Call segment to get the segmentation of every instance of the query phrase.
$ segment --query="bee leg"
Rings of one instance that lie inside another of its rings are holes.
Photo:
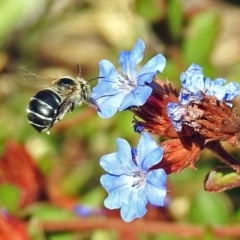
[[[91,107],[95,108],[97,111],[100,110],[98,106],[96,101],[94,100],[96,99],[90,98],[89,97],[88,103]]]
[[[69,112],[72,112],[74,110],[75,106],[74,102],[73,104],[72,102],[69,110]]]

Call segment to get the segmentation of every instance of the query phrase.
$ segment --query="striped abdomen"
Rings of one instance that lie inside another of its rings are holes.
[[[31,98],[30,102],[27,109],[29,123],[39,132],[44,131],[42,130],[47,130],[52,127],[53,124],[56,119],[56,116],[58,112],[61,101],[61,100],[60,96],[55,93],[54,91],[48,89],[40,91]]]

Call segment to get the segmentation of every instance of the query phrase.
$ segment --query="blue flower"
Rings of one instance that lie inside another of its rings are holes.
[[[179,103],[175,103],[169,102],[167,105],[167,110],[168,116],[174,128],[177,132],[181,132],[182,130],[182,122],[183,118],[187,113],[187,108],[183,105]]]
[[[163,156],[163,151],[148,133],[142,133],[137,149],[131,148],[127,141],[123,139],[117,139],[118,151],[104,156],[100,160],[100,165],[109,173],[102,176],[100,181],[102,185],[108,192],[108,196],[104,202],[105,207],[112,209],[120,209],[121,216],[124,221],[129,222],[136,218],[142,218],[147,212],[146,206],[148,202],[156,206],[163,206],[166,193],[166,174],[164,170],[165,169],[149,170],[151,167],[160,162]]]
[[[132,51],[122,51],[119,57],[119,61],[122,70],[123,76],[119,74],[112,63],[107,60],[102,60],[99,62],[100,72],[98,85],[92,89],[91,97],[96,103],[98,107],[98,115],[103,118],[110,118],[118,111],[124,110],[130,107],[143,105],[152,92],[152,89],[149,85],[152,81],[156,73],[162,72],[166,64],[165,56],[159,54],[149,60],[138,72],[136,68],[143,58],[143,54],[145,47],[143,40],[138,39]]]
[[[198,103],[204,99],[204,94],[210,96],[214,96],[220,101],[226,101],[227,105],[231,107],[233,105],[228,101],[230,101],[240,94],[240,89],[239,85],[235,82],[231,82],[225,85],[226,81],[225,79],[219,78],[213,80],[204,77],[202,69],[199,65],[195,64],[191,64],[187,71],[181,74],[180,78],[182,83],[182,89],[180,90],[179,99],[180,103],[176,103],[170,102],[168,103],[167,108],[168,116],[174,128],[178,132],[182,132],[182,125],[184,121],[186,116],[192,117],[196,114],[190,113],[188,112],[187,107],[192,103]],[[198,112],[196,116],[200,116],[202,112]]]
[[[179,99],[182,105],[185,105],[191,102],[200,102],[204,97],[202,92],[200,91],[194,92],[194,93],[184,88],[183,87],[180,91],[179,95]]]
[[[132,125],[134,129],[134,131],[140,134],[144,131],[144,126],[140,123],[142,122],[139,122],[134,116],[134,120],[132,121]]]
[[[81,204],[77,205],[76,205],[74,209],[74,212],[78,215],[82,217],[88,217],[92,215],[94,211],[94,209],[88,206],[80,205]]]
[[[144,126],[140,125],[142,124],[138,122],[135,122],[134,126],[132,127],[134,127],[134,131],[140,134],[144,131]]]
[[[73,210],[75,213],[76,214],[81,217],[89,217],[95,215],[101,215],[103,214],[103,210],[99,208],[94,207],[80,204],[76,204],[78,205],[75,205]]]
[[[182,83],[182,87],[186,89],[190,92],[194,94],[198,92],[202,92],[210,96],[214,96],[220,101],[230,101],[240,94],[240,89],[239,85],[235,82],[231,82],[225,85],[226,81],[225,79],[219,78],[212,80],[209,78],[205,78],[203,74],[202,68],[199,65],[195,64],[191,64],[187,71],[181,74],[180,78]]]

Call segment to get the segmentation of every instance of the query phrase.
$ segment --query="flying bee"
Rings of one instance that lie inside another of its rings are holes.
[[[23,77],[28,85],[37,86],[41,86],[43,89],[38,92],[31,98],[28,106],[26,110],[29,123],[40,133],[43,131],[49,132],[53,125],[62,119],[66,113],[74,110],[75,106],[81,105],[83,101],[84,102],[91,105],[96,106],[93,102],[90,97],[91,89],[89,83],[81,77],[81,70],[78,64],[79,73],[77,78],[66,76],[56,79],[52,79],[48,77],[41,77],[35,74],[30,72],[25,68],[21,68],[21,73]]]

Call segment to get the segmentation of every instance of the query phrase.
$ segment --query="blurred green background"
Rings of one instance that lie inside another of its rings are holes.
[[[73,112],[66,115],[62,121],[54,126],[50,135],[37,133],[27,121],[26,108],[30,99],[37,91],[30,87],[22,85],[18,68],[24,66],[34,73],[56,78],[66,75],[77,76],[77,64],[81,65],[82,75],[86,80],[99,76],[98,62],[103,59],[108,59],[118,66],[118,55],[121,50],[131,50],[137,39],[142,38],[146,46],[143,63],[158,53],[162,53],[167,59],[167,65],[161,77],[170,81],[176,88],[180,86],[179,76],[192,62],[197,63],[203,67],[205,75],[213,78],[222,77],[240,83],[240,6],[237,1],[204,0],[200,1],[168,0],[48,0],[17,0],[11,1],[1,0],[0,5],[0,152],[4,154],[6,141],[13,140],[22,144],[27,150],[39,167],[47,180],[44,187],[48,195],[40,205],[41,199],[37,199],[25,208],[19,207],[19,190],[15,187],[4,184],[0,185],[0,206],[29,223],[28,228],[37,239],[120,239],[110,231],[93,231],[86,233],[58,233],[45,234],[31,225],[33,219],[55,219],[59,220],[73,217],[67,210],[68,203],[60,204],[58,200],[72,198],[80,204],[101,208],[106,195],[105,190],[100,186],[99,179],[103,172],[99,164],[100,157],[116,150],[116,137],[127,139],[135,147],[140,136],[133,132],[131,125],[133,117],[131,112],[120,112],[110,119],[100,119],[95,112],[86,105],[76,108]],[[240,222],[240,201],[238,189],[219,194],[204,193],[203,182],[208,171],[220,163],[210,152],[204,151],[197,165],[197,171],[186,169],[179,173],[169,177],[169,204],[167,213],[173,223],[191,223],[203,225],[216,225],[236,223]],[[151,235],[151,239],[180,239],[175,236],[168,237],[160,233]],[[240,152],[226,145],[227,149],[240,157]],[[150,239],[147,233],[140,239]],[[159,214],[156,219],[167,220]],[[239,106],[239,100],[235,99],[234,105]],[[90,85],[95,86],[96,81],[92,81]],[[207,239],[215,239],[209,234]]]

